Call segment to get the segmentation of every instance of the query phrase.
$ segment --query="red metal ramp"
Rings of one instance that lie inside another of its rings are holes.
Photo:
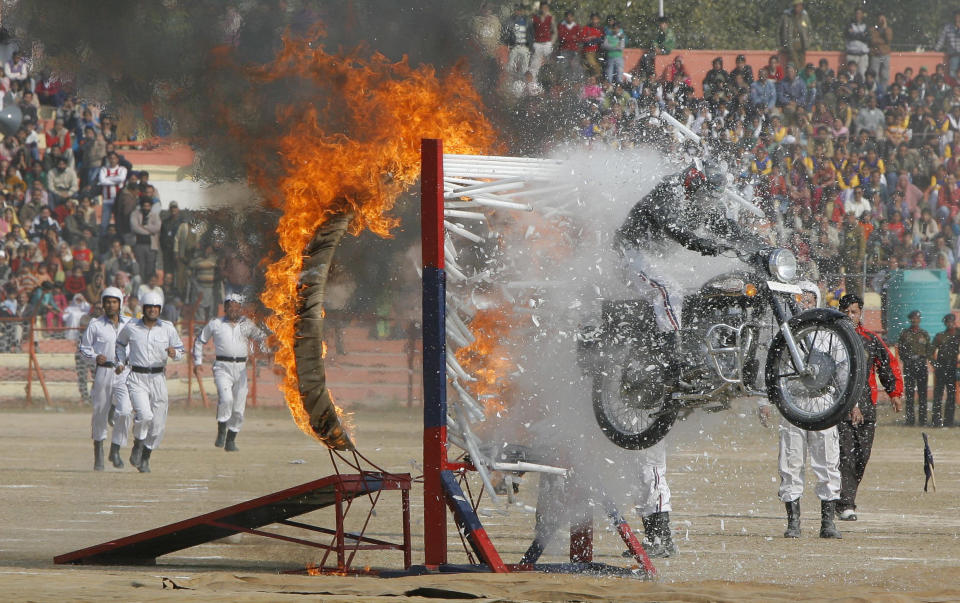
[[[192,518],[55,557],[55,564],[153,565],[157,557],[242,532],[273,538],[326,550],[337,554],[337,568],[347,568],[358,550],[389,549],[404,551],[405,567],[410,565],[409,493],[411,479],[409,474],[366,473],[361,474],[341,474],[333,475]],[[372,510],[382,491],[399,490],[402,496],[403,543],[393,543],[371,538],[359,533],[346,533],[343,526],[343,519],[355,498],[369,496]],[[332,536],[333,540],[328,544],[263,531],[257,529],[270,524],[280,524]],[[289,520],[294,517],[330,506],[336,506],[336,529],[323,528]],[[347,561],[346,553],[353,550]]]

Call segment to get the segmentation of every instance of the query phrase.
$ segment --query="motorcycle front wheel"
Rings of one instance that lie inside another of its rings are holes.
[[[592,403],[596,420],[605,436],[618,447],[631,450],[647,449],[662,440],[670,430],[677,418],[678,408],[670,402],[664,387],[660,369],[654,364],[649,364],[645,358],[631,354],[629,346],[617,345],[607,347],[593,377]],[[644,368],[652,367],[648,373],[647,378],[627,386],[623,382],[624,366],[630,361],[638,363]]]
[[[789,423],[806,430],[822,430],[836,425],[848,415],[866,388],[869,369],[862,341],[851,322],[838,317],[805,316],[801,314],[790,321],[790,328],[808,370],[802,374],[798,373],[782,332],[777,334],[768,353],[765,374],[765,381],[769,398]]]

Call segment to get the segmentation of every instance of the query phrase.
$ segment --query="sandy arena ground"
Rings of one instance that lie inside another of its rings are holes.
[[[281,409],[252,409],[238,441],[241,451],[230,455],[212,446],[215,424],[213,414],[174,408],[162,448],[151,458],[153,473],[141,475],[131,468],[93,473],[87,412],[7,411],[0,422],[0,597],[5,601],[151,601],[155,600],[260,601],[311,599],[356,601],[430,594],[417,588],[449,589],[451,598],[526,600],[791,601],[829,599],[857,601],[960,600],[960,506],[960,430],[932,430],[939,491],[923,494],[921,429],[897,427],[884,407],[874,453],[859,498],[860,522],[840,523],[842,542],[817,539],[819,511],[809,473],[802,539],[785,541],[783,508],[776,498],[776,429],[762,429],[746,407],[717,415],[697,414],[675,429],[670,448],[668,477],[674,494],[673,525],[682,550],[679,558],[657,561],[657,581],[534,574],[500,576],[472,574],[392,579],[279,575],[278,570],[298,569],[317,559],[313,550],[245,534],[160,558],[157,567],[138,568],[53,565],[53,556],[178,520],[331,474],[327,452],[300,432]],[[358,412],[361,450],[390,471],[420,473],[420,409]],[[484,502],[485,526],[507,562],[517,561],[532,537],[533,514],[521,504],[502,514]],[[368,533],[391,540],[399,540],[399,495],[386,493]],[[623,566],[621,541],[597,518],[595,560]],[[422,563],[421,494],[413,492],[414,563]],[[400,567],[399,552],[361,556],[358,566]],[[543,560],[562,561],[567,539],[560,536]],[[536,478],[525,480],[520,503],[535,504]],[[464,560],[454,528],[450,530],[452,562]],[[330,511],[307,516],[307,521],[332,526]],[[169,577],[187,590],[162,589],[162,577]]]

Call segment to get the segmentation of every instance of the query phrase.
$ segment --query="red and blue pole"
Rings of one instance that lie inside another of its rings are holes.
[[[443,152],[442,140],[437,139],[423,139],[421,143],[421,229],[423,275],[422,280],[422,310],[424,419],[423,448],[425,566],[439,566],[447,563],[446,504],[441,472],[447,469],[447,436],[446,431],[447,409],[446,395],[447,387],[445,351],[445,282],[444,259]]]

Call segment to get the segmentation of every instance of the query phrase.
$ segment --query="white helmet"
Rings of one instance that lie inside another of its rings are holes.
[[[245,303],[245,299],[243,295],[239,293],[234,292],[225,296],[224,303],[231,302],[241,304]]]
[[[101,294],[101,300],[108,297],[115,298],[122,303],[123,299],[123,293],[119,288],[110,286],[104,289]]]
[[[146,293],[140,301],[142,306],[163,306],[163,301],[159,293],[151,291]]]

